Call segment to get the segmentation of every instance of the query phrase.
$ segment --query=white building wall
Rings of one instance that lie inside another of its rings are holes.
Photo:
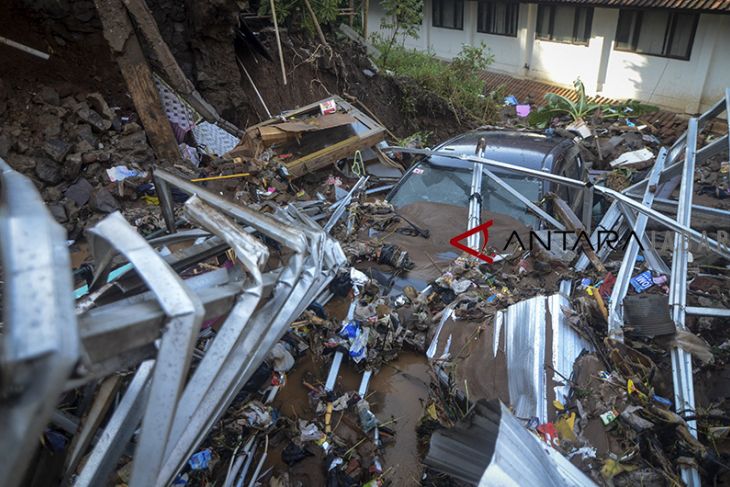
[[[594,8],[591,38],[588,45],[578,45],[535,39],[528,77],[560,85],[571,87],[575,78],[580,78],[589,93],[595,94],[597,90],[598,79],[604,47],[607,37],[612,41],[618,14],[618,10]]]
[[[723,16],[713,16],[718,24],[715,29],[716,35],[714,50],[711,57],[701,96],[700,105],[703,111],[707,109],[723,96],[726,88],[730,87],[730,15]]]
[[[716,42],[719,32],[721,16],[701,14],[689,60],[680,60],[621,51],[612,50],[608,66],[606,81],[603,94],[608,97],[637,99],[649,103],[691,113],[700,112],[700,103],[710,62],[714,54],[725,58],[725,69],[730,56],[726,46],[721,52],[713,53],[718,47]],[[725,83],[730,83],[730,77],[725,77]],[[728,70],[723,69],[726,76]]]
[[[424,0],[424,18],[418,39],[407,39],[404,46],[434,52],[437,57],[448,60],[458,55],[465,43],[476,45],[484,42],[495,57],[490,69],[517,77],[534,79],[571,88],[574,80],[580,76],[588,93],[619,99],[636,99],[670,109],[690,113],[702,111],[723,96],[725,87],[730,85],[730,15],[701,14],[689,61],[679,60],[614,50],[615,34],[619,13],[618,9],[594,8],[591,38],[587,46],[561,43],[535,39],[536,4],[520,4],[517,38],[476,32],[477,2],[465,1],[464,30],[457,30],[432,27],[431,0]],[[377,30],[384,12],[377,2],[371,2],[368,23],[372,31]]]
[[[515,76],[524,76],[524,62],[522,54],[528,37],[528,18],[529,4],[520,4],[518,15],[518,26],[517,37],[513,37],[497,35],[493,35],[476,32],[476,24],[474,28],[473,44],[478,45],[482,42],[489,48],[494,57],[494,62],[489,69]],[[474,4],[475,10],[475,25],[476,23],[476,11],[477,7],[476,2],[467,2],[467,4]]]

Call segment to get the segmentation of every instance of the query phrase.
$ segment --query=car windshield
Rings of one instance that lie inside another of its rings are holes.
[[[390,198],[390,202],[397,208],[420,202],[438,203],[464,207],[468,207],[472,176],[472,171],[442,166],[424,160],[418,164],[401,183],[394,195]],[[535,229],[539,228],[539,219],[527,210],[526,206],[485,175],[482,181],[482,211],[488,213],[505,214]],[[522,175],[500,173],[499,177],[533,202],[541,199],[541,181]]]

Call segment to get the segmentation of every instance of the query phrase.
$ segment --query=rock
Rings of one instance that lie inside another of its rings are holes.
[[[43,148],[46,154],[50,157],[57,162],[62,162],[71,149],[71,145],[60,139],[51,139],[46,141]]]
[[[115,117],[114,111],[112,111],[103,97],[100,93],[91,93],[86,96],[86,100],[90,107],[97,112],[102,116],[111,122]]]
[[[93,192],[89,201],[89,204],[92,209],[98,212],[109,213],[119,210],[120,207],[117,201],[109,191],[102,187]]]
[[[147,140],[145,132],[141,131],[137,131],[130,134],[121,136],[118,142],[118,147],[123,150],[137,150],[141,147],[146,150],[147,146]]]
[[[111,126],[111,121],[103,118],[94,110],[90,108],[83,107],[78,109],[76,113],[79,118],[83,121],[89,124],[95,131],[100,132],[104,132],[108,130]]]
[[[122,133],[126,135],[127,134],[138,132],[142,130],[141,126],[135,122],[132,122],[125,124],[122,129]]]
[[[10,153],[7,157],[7,161],[12,168],[19,172],[24,173],[31,171],[36,167],[36,161],[34,158],[27,156],[18,154]]]
[[[363,69],[362,71],[365,76],[369,78],[373,78],[375,75],[375,74],[372,70],[365,68],[367,69]]]
[[[96,162],[97,162],[97,155],[96,151],[89,151],[91,152],[87,152],[83,153],[81,157],[84,164],[90,164]]]
[[[42,158],[36,158],[35,174],[43,182],[54,185],[58,183],[62,180],[62,175],[61,166],[49,159],[41,157]]]
[[[79,207],[85,205],[89,200],[93,191],[93,187],[85,178],[81,178],[78,182],[68,187],[64,195]]]
[[[60,184],[55,186],[49,186],[44,189],[42,193],[42,196],[45,202],[56,202],[62,199],[63,195],[63,192]]]
[[[48,205],[48,207],[51,213],[58,223],[67,223],[68,219],[64,206],[58,204]]]
[[[38,93],[36,97],[36,101],[56,106],[60,106],[61,102],[60,96],[56,90],[48,86],[44,86]]]
[[[98,139],[93,133],[92,127],[87,124],[83,123],[77,125],[74,132],[76,137],[79,142],[86,141],[92,148],[96,148],[98,143]]]
[[[96,14],[96,10],[93,2],[87,1],[80,1],[76,0],[78,1],[71,2],[71,12],[74,18],[82,22],[88,22],[93,19]]]
[[[8,135],[4,134],[0,136],[0,157],[5,158],[7,157],[13,147],[13,143],[11,138]]]
[[[62,119],[58,116],[51,113],[43,113],[38,119],[38,124],[42,129],[43,135],[47,138],[51,138],[58,137],[61,133],[62,123]]]
[[[74,201],[68,198],[64,198],[62,202],[66,210],[67,217],[71,220],[75,220],[78,219],[79,208]]]
[[[88,178],[92,179],[96,178],[100,175],[101,175],[103,171],[103,167],[98,163],[93,163],[86,167],[85,173]]]
[[[30,148],[30,146],[25,142],[21,140],[17,140],[15,144],[16,150],[19,153],[23,154],[27,152]]]
[[[94,150],[96,148],[90,144],[87,140],[83,139],[82,139],[74,145],[74,152],[83,153],[89,152]]]
[[[78,100],[76,100],[74,96],[70,95],[62,98],[61,102],[61,106],[67,109],[75,111],[77,106],[79,105]]]
[[[76,179],[80,173],[83,165],[82,156],[80,153],[73,153],[68,156],[64,162],[62,172],[64,179],[71,181]]]

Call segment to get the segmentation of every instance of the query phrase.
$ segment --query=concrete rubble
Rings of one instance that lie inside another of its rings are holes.
[[[116,105],[116,95],[68,83],[27,87],[0,78],[0,293],[3,297],[0,339],[0,430],[4,447],[0,468],[4,485],[376,486],[406,483],[431,486],[490,485],[696,485],[727,482],[730,465],[728,371],[730,364],[730,211],[727,112],[730,92],[706,113],[660,128],[623,106],[620,117],[577,120],[555,115],[544,130],[525,130],[520,118],[539,106],[505,99],[499,127],[480,127],[478,134],[539,134],[568,146],[564,157],[579,160],[584,172],[556,174],[485,156],[485,139],[461,152],[396,138],[367,104],[345,93],[314,98],[246,124],[220,107],[227,80],[206,79],[214,58],[160,45],[164,38],[181,40],[185,26],[158,24],[134,1],[129,13],[138,30],[150,88]],[[456,208],[397,204],[393,196],[408,178],[428,177],[420,164],[433,159],[467,172]],[[59,2],[53,41],[57,48],[105,32],[122,70],[130,43],[116,50],[92,2]],[[551,189],[535,202],[512,188],[512,205],[535,220],[534,228],[491,210],[481,188],[498,188],[504,180],[549,182]],[[368,58],[367,82],[384,89],[389,85]],[[151,125],[150,113],[138,115],[149,102],[166,118]],[[160,1],[155,17],[181,15]],[[198,56],[201,71],[192,83],[190,56]],[[497,223],[472,233],[485,215]],[[158,56],[176,63],[160,69]],[[367,52],[357,39],[350,49]],[[224,34],[211,31],[213,44]]]

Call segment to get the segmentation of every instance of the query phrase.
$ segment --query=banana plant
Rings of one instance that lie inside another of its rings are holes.
[[[575,124],[583,122],[585,117],[600,109],[602,118],[618,118],[626,116],[628,111],[633,117],[643,113],[647,113],[658,110],[656,106],[646,105],[630,100],[623,104],[612,107],[610,105],[591,102],[585,93],[585,87],[580,79],[576,79],[573,83],[576,95],[576,101],[555,93],[549,93],[545,95],[546,106],[529,114],[528,123],[532,126],[545,127],[554,116],[565,114],[569,115]]]

